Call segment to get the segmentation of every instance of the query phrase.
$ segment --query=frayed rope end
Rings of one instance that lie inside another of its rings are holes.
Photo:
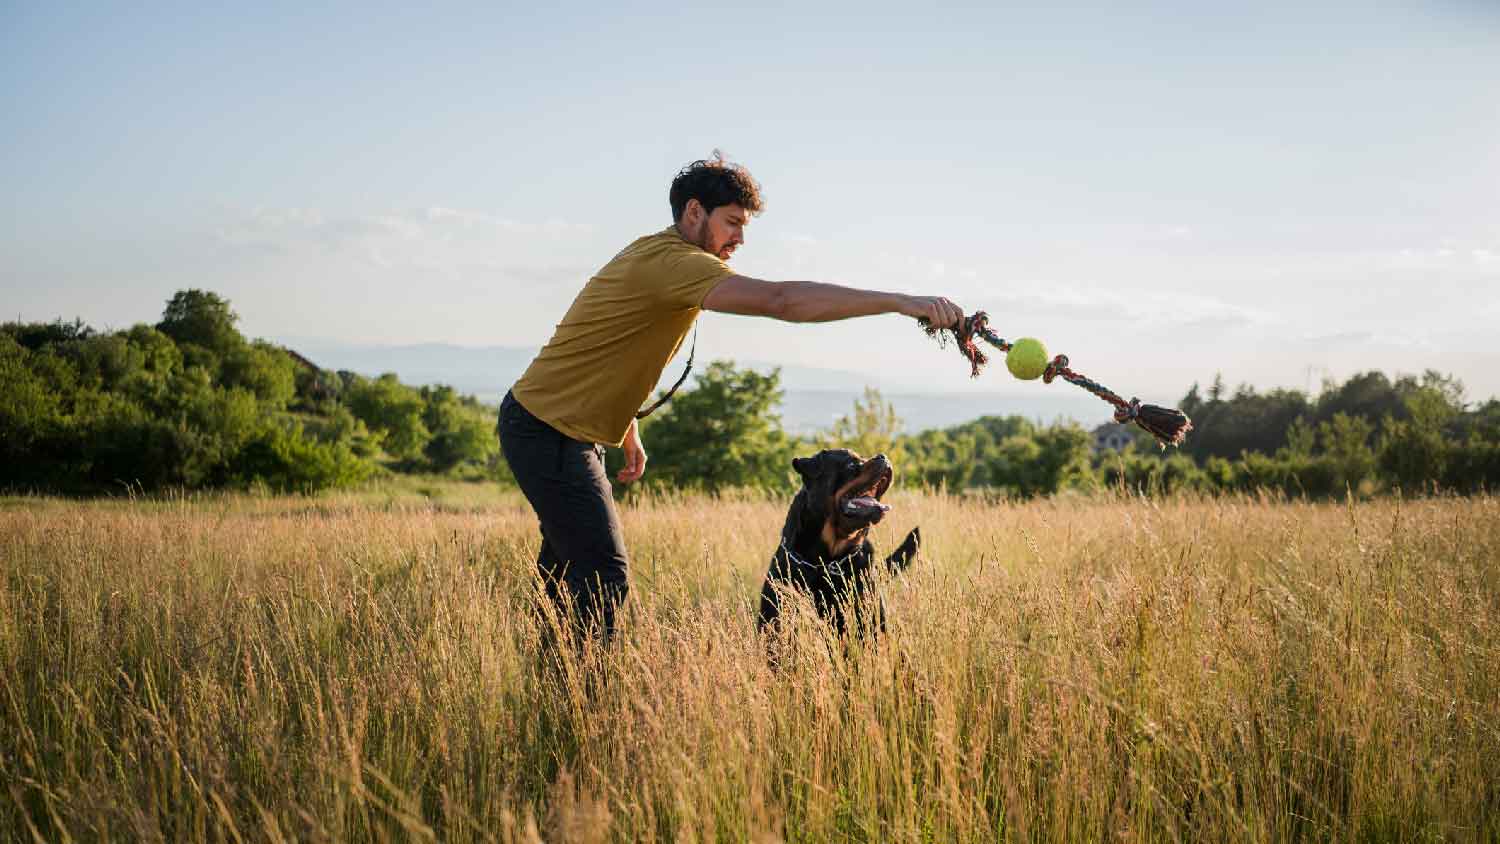
[[[1152,405],[1142,405],[1138,399],[1133,398],[1127,407],[1117,408],[1114,414],[1115,421],[1122,424],[1133,422],[1156,438],[1159,446],[1164,449],[1168,445],[1181,446],[1187,435],[1193,428],[1190,418],[1180,410]]]

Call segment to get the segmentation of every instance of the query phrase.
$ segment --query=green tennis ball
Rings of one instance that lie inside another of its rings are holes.
[[[1048,365],[1048,356],[1044,345],[1038,339],[1026,337],[1016,340],[1006,355],[1006,366],[1014,377],[1024,380],[1033,380],[1042,376]]]

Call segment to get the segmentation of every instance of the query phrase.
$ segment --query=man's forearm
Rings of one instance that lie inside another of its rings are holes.
[[[903,294],[864,290],[811,281],[790,281],[781,283],[779,293],[782,299],[775,311],[776,318],[792,322],[823,322],[886,313],[902,313],[909,309],[910,297]]]

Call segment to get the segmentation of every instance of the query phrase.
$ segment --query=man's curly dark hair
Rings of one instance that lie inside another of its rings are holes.
[[[739,165],[726,161],[722,153],[715,149],[713,158],[694,161],[681,169],[672,182],[669,194],[673,222],[680,220],[689,200],[697,199],[706,212],[710,213],[719,206],[737,204],[753,215],[763,211],[764,203],[759,185],[746,169]]]

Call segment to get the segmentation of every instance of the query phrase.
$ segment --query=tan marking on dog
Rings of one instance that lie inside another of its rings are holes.
[[[837,537],[835,530],[835,518],[830,518],[825,521],[820,537],[825,546],[830,549],[830,559],[836,559],[841,558],[850,547],[863,543],[869,531],[869,527],[861,528],[848,536],[841,538]]]

